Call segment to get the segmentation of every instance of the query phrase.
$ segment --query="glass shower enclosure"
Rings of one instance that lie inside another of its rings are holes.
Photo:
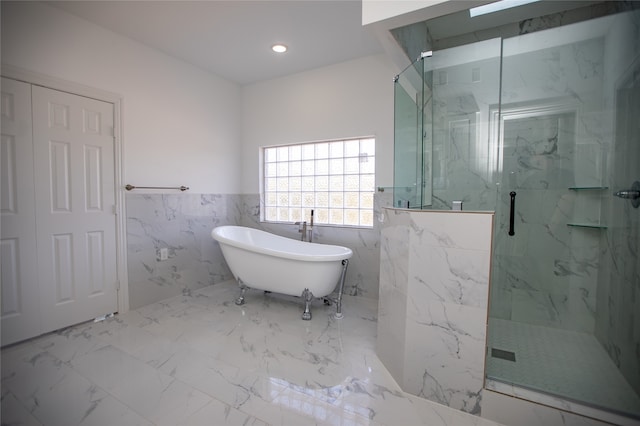
[[[495,206],[495,187],[497,151],[497,138],[491,143],[480,136],[489,134],[492,115],[499,111],[501,39],[494,39],[436,52],[419,59],[402,72],[395,80],[394,206],[401,208],[436,209],[450,209],[453,201],[463,201],[465,210],[493,210]]]
[[[640,419],[640,196],[640,13],[632,11],[506,38],[496,38],[439,50],[415,62],[396,78],[394,207],[425,209],[450,209],[454,200],[462,201],[466,210],[495,210],[486,364],[486,387],[509,394],[513,386],[532,392],[537,402],[553,405],[560,398],[567,404],[575,404]]]
[[[431,113],[432,109],[431,100],[432,73],[424,69],[424,60],[418,60],[408,67],[394,79],[394,123],[394,157],[396,164],[403,165],[394,169],[394,208],[420,208],[431,205],[432,186],[431,181]],[[430,56],[426,53],[422,58]]]

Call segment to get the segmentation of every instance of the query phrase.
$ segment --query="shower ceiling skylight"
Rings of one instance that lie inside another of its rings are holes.
[[[511,8],[516,7],[535,2],[540,0],[502,0],[496,2],[472,8],[469,10],[469,14],[473,19],[473,17],[487,14],[492,13]]]

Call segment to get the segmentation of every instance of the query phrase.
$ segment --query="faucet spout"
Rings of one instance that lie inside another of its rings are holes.
[[[298,230],[298,232],[302,234],[301,237],[301,241],[305,241],[306,236],[307,232],[307,222],[305,221],[301,222],[295,222],[296,225],[301,225]]]

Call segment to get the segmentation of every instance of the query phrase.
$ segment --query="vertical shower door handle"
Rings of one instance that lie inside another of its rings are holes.
[[[516,192],[512,191],[511,191],[509,195],[510,195],[510,210],[509,229],[508,234],[509,236],[513,236],[515,234],[514,227],[515,204],[515,200]]]

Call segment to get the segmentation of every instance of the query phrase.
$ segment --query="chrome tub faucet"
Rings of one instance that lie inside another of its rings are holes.
[[[301,237],[301,241],[306,241],[307,227],[307,222],[305,221],[301,222],[295,222],[295,225],[299,225],[299,227],[298,232],[302,234]]]
[[[310,224],[311,225],[307,226],[307,221],[295,222],[295,225],[299,225],[298,232],[302,234],[301,237],[301,241],[305,241],[312,242],[313,238],[313,231],[314,215],[314,211],[312,208],[310,219]]]

